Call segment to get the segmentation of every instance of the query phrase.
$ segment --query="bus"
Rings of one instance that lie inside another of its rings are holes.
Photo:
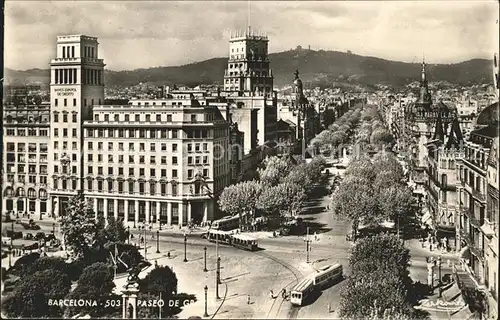
[[[310,278],[305,278],[300,282],[291,290],[290,297],[290,301],[292,305],[301,306],[306,300],[309,295],[313,292],[315,287],[314,284],[314,280]]]
[[[336,264],[334,265],[330,265],[320,268],[317,273],[313,275],[313,281],[315,286],[319,289],[343,277],[343,268],[341,264]]]
[[[229,231],[213,230],[209,230],[206,234],[206,236],[207,240],[211,242],[215,242],[219,241],[219,243],[223,243],[231,245],[232,235],[233,233]]]
[[[212,222],[210,229],[227,231],[232,230],[239,228],[239,216],[237,215],[235,216],[227,216],[220,219]]]
[[[232,245],[235,247],[247,250],[254,251],[258,249],[258,244],[257,239],[251,237],[247,235],[241,234],[235,234],[231,236],[232,241]]]

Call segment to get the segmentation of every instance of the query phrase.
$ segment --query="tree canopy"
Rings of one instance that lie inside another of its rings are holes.
[[[20,279],[12,293],[8,295],[2,305],[4,311],[9,317],[36,318],[55,317],[57,318],[62,316],[62,309],[57,306],[50,306],[48,302],[50,298],[52,301],[62,299],[67,295],[70,290],[71,284],[70,280],[67,275],[51,269],[40,271],[25,276]]]

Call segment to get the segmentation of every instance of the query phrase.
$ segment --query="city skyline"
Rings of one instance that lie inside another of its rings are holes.
[[[5,67],[15,69],[46,68],[55,51],[53,41],[58,34],[82,34],[99,37],[101,45],[101,55],[107,63],[107,70],[125,70],[163,66],[176,66],[228,55],[227,42],[232,32],[245,29],[249,24],[253,29],[266,32],[270,39],[270,53],[285,51],[300,45],[304,48],[345,51],[349,50],[356,54],[407,62],[421,62],[423,55],[428,63],[454,63],[476,58],[490,59],[499,46],[494,39],[498,39],[498,3],[491,1],[464,1],[456,3],[432,1],[426,2],[290,2],[286,1],[278,2],[201,2],[180,1],[158,2],[127,2],[25,1],[5,1]]]

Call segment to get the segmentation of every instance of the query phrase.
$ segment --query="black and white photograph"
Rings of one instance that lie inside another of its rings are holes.
[[[1,153],[1,319],[245,319],[498,320],[499,174],[499,71],[500,3],[494,0],[346,1],[248,1],[4,0]]]

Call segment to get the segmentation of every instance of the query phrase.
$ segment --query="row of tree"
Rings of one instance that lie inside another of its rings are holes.
[[[394,142],[394,138],[391,133],[384,125],[380,114],[375,106],[369,106],[364,109],[361,118],[362,123],[358,129],[355,136],[355,143],[363,147],[378,148],[382,146],[391,146]]]
[[[262,167],[257,170],[258,178],[250,181],[245,181],[225,188],[219,198],[218,203],[221,210],[233,216],[238,214],[240,218],[240,227],[244,229],[254,224],[256,211],[260,210],[271,220],[280,220],[296,216],[321,176],[321,171],[324,166],[324,159],[318,156],[308,163],[303,162],[297,164],[293,158],[287,156],[283,157],[272,156],[265,159],[262,163]]]
[[[341,298],[339,312],[342,319],[388,319],[405,320],[421,318],[421,314],[413,308],[416,299],[412,296],[412,288],[413,284],[408,271],[410,256],[409,251],[396,235],[378,234],[359,240],[353,248],[349,260],[349,264],[351,268],[351,273],[340,294]]]
[[[362,113],[361,105],[355,105],[353,108],[340,117],[332,124],[327,129],[320,132],[317,136],[312,139],[310,144],[316,149],[323,150],[336,150],[340,146],[349,142],[352,135],[361,118],[361,111]]]

